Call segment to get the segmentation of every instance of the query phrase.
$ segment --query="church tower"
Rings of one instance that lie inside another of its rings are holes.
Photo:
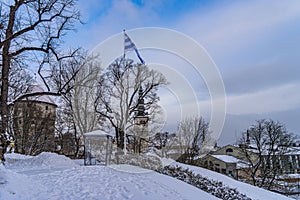
[[[145,151],[148,147],[148,142],[149,138],[148,133],[148,124],[149,118],[145,108],[145,105],[143,96],[143,92],[142,85],[139,90],[139,100],[136,112],[135,111],[134,122],[134,132],[137,143],[134,148],[135,148],[134,151],[140,153]]]

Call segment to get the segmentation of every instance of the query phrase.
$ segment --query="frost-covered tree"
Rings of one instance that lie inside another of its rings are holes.
[[[73,153],[76,158],[79,154],[80,147],[83,143],[83,134],[93,130],[99,126],[99,115],[95,111],[94,104],[97,92],[97,78],[99,77],[100,67],[97,57],[91,56],[87,56],[85,52],[82,52],[82,55],[76,59],[70,59],[64,66],[68,66],[62,70],[56,70],[56,75],[55,72],[51,79],[53,88],[59,88],[61,83],[66,81],[64,79],[68,80],[77,71],[75,78],[70,80],[68,84],[69,89],[67,93],[63,93],[60,102],[60,107],[58,111],[56,127],[56,132],[59,137],[61,152]]]
[[[242,137],[240,141],[240,147],[246,160],[246,163],[248,163],[248,168],[245,172],[250,176],[253,184],[257,186],[264,187],[268,189],[272,189],[276,176],[282,173],[282,170],[286,168],[286,164],[289,163],[284,162],[284,158],[293,151],[293,145],[295,141],[295,136],[287,131],[285,125],[281,123],[276,121],[263,119],[264,120],[259,120],[244,132]]]
[[[167,157],[168,155],[168,153],[176,143],[177,142],[176,138],[176,134],[175,133],[163,132],[159,132],[150,138],[150,141],[153,147],[154,147],[157,149],[157,153],[162,157]]]
[[[195,156],[199,154],[199,151],[203,148],[205,144],[210,138],[209,133],[210,133],[208,129],[209,127],[209,123],[205,122],[205,120],[201,116],[199,117],[190,117],[183,120],[179,123],[178,128],[178,135],[177,135],[179,143],[181,154],[182,155],[179,159],[179,161],[187,163],[193,163],[193,160]]]
[[[39,0],[17,0],[11,1],[5,0],[0,2],[0,45],[1,77],[1,134],[7,131],[9,112],[8,108],[9,84],[11,67],[16,65],[25,66],[33,65],[33,63],[38,64],[38,73],[43,80],[49,91],[50,89],[45,78],[49,75],[49,67],[54,65],[48,64],[62,60],[65,58],[74,56],[74,51],[67,53],[63,53],[60,48],[62,42],[62,38],[69,30],[73,29],[73,24],[77,21],[79,21],[80,15],[79,11],[75,8],[76,2],[75,0],[47,0],[43,1]],[[52,93],[59,95],[67,88],[64,88],[65,84],[62,84],[60,89]]]
[[[145,108],[148,112],[148,116],[150,116],[154,114],[156,110],[150,109],[156,106],[159,99],[156,92],[159,87],[167,84],[166,78],[162,74],[157,71],[149,69],[148,66],[133,62],[133,60],[123,58],[115,60],[101,76],[99,81],[98,90],[98,95],[96,103],[96,110],[110,125],[114,129],[116,134],[117,146],[122,149],[124,148],[124,139],[125,133],[133,124],[133,118],[139,102],[144,98],[145,104]],[[138,92],[141,87],[143,88],[142,95],[138,96]],[[149,113],[150,110],[153,113]]]
[[[97,128],[99,128],[99,124],[101,121],[99,115],[95,110],[95,103],[97,99],[97,92],[98,94],[97,86],[100,75],[101,70],[99,61],[98,56],[89,56],[80,70],[76,77],[74,89],[72,91],[72,106],[74,114],[74,118],[79,133],[82,138],[83,134],[92,131]]]

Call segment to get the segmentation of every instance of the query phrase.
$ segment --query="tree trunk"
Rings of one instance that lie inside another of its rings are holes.
[[[124,130],[120,129],[119,127],[115,127],[116,135],[116,137],[117,147],[123,150],[124,146]]]
[[[6,130],[8,126],[8,107],[7,103],[8,97],[8,80],[11,61],[11,58],[9,53],[11,42],[11,40],[9,40],[3,44],[2,57],[2,69],[1,82],[2,80],[1,89],[1,118],[2,122],[1,127],[1,134],[5,133]],[[13,28],[15,20],[15,14],[18,7],[18,5],[14,6],[11,6],[10,9],[9,19],[5,35],[5,38],[11,38],[11,37],[13,33]]]
[[[3,56],[2,67],[2,78],[1,76],[2,81],[1,90],[1,118],[2,122],[1,127],[1,132],[2,134],[5,133],[8,125],[8,107],[7,103],[8,95],[8,77],[10,65],[10,59],[7,57],[9,56]],[[8,49],[7,48],[3,48],[3,54],[8,53]]]

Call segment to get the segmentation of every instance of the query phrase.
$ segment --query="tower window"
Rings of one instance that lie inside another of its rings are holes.
[[[45,109],[48,110],[48,106],[46,106]]]
[[[228,148],[227,150],[226,148],[226,153],[233,152],[233,149],[232,148]]]

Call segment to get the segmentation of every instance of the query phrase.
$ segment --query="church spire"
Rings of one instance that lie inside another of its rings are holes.
[[[145,107],[143,95],[143,90],[142,86],[140,86],[139,91],[139,100],[137,108],[136,117],[144,116],[146,115],[145,111]]]

